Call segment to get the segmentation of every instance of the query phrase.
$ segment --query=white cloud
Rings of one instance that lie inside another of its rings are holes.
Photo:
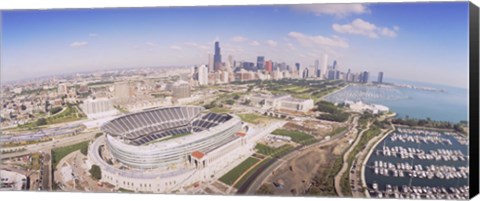
[[[288,43],[287,46],[290,50],[295,50],[296,49],[294,45],[292,43]]]
[[[276,47],[278,43],[276,41],[272,40],[269,40],[265,41],[265,44],[271,47]]]
[[[70,47],[74,47],[75,48],[85,46],[89,43],[85,41],[74,41],[76,42],[72,42],[70,45]]]
[[[183,48],[181,46],[173,45],[169,47],[172,49],[176,50],[180,50]]]
[[[287,35],[291,38],[294,39],[302,45],[302,46],[307,47],[311,47],[316,45],[323,46],[337,47],[344,48],[348,48],[349,46],[348,42],[344,39],[341,38],[337,36],[327,37],[319,35],[315,36],[311,36],[303,34],[304,33],[295,32],[291,32]]]
[[[399,31],[399,27],[395,26],[393,30],[385,27],[379,27],[372,23],[365,21],[361,19],[357,18],[350,23],[341,25],[342,24],[333,24],[332,26],[333,30],[339,33],[358,35],[361,35],[366,36],[372,38],[378,38],[379,36],[383,36],[392,38],[396,37],[397,34],[395,30]]]
[[[89,33],[88,36],[91,37],[95,37],[99,35],[96,33]]]
[[[151,42],[145,42],[145,45],[150,47],[154,47],[157,46],[155,43]]]
[[[213,46],[211,47],[206,45],[200,44],[193,42],[187,42],[185,43],[184,44],[184,45],[189,46],[203,50],[208,50],[212,48],[213,48]]]
[[[251,44],[250,45],[254,46],[258,46],[261,44],[257,41],[253,41],[249,43]]]
[[[291,7],[295,10],[299,11],[310,12],[318,16],[321,15],[331,15],[333,16],[343,18],[341,17],[346,17],[353,14],[359,14],[370,13],[370,11],[367,6],[363,4],[348,3],[346,4],[308,4],[292,5]]]
[[[233,42],[244,42],[248,41],[248,38],[241,36],[236,36],[231,39]]]

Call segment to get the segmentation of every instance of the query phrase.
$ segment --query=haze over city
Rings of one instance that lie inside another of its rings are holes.
[[[258,55],[265,56],[266,60],[285,62],[291,66],[298,62],[305,66],[311,66],[317,58],[322,62],[323,54],[328,54],[330,61],[337,60],[341,70],[384,72],[390,78],[427,82],[467,88],[468,80],[468,48],[467,20],[466,7],[462,4],[441,4],[406,3],[404,4],[332,4],[277,6],[203,7],[120,9],[90,9],[22,11],[3,11],[2,24],[2,82],[42,76],[81,71],[133,67],[156,66],[181,66],[207,64],[209,54],[213,54],[213,42],[218,39],[221,43],[224,59],[231,54],[236,61],[254,61]]]

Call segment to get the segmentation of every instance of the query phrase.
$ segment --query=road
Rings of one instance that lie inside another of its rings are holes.
[[[90,132],[84,133],[73,136],[61,138],[62,139],[55,139],[51,141],[41,143],[33,144],[23,146],[11,147],[14,148],[25,148],[25,150],[17,152],[2,154],[0,155],[0,159],[2,159],[21,156],[41,151],[48,151],[56,147],[61,147],[70,145],[78,143],[84,141],[88,140],[93,139],[95,135],[99,131],[92,131]],[[6,149],[10,149],[8,148],[3,148]]]
[[[344,196],[341,189],[341,179],[343,174],[348,170],[349,166],[348,159],[351,152],[352,151],[353,151],[359,142],[362,137],[364,132],[368,130],[370,127],[371,123],[370,121],[367,125],[367,127],[358,134],[355,140],[355,141],[344,154],[343,157],[343,165],[341,169],[337,174],[334,179],[335,191],[336,191],[338,196],[342,197]]]
[[[282,157],[277,159],[272,159],[273,163],[265,164],[269,166],[259,173],[253,175],[249,178],[254,178],[250,181],[246,181],[242,187],[240,187],[237,193],[242,194],[246,194],[251,195],[255,194],[256,190],[263,184],[267,177],[274,171],[286,162],[297,156],[301,152],[318,146],[322,146],[327,145],[334,142],[340,138],[344,137],[346,134],[356,127],[359,117],[355,116],[353,120],[353,124],[349,126],[349,128],[342,133],[338,134],[327,140],[320,141],[303,147],[297,147],[296,149]]]

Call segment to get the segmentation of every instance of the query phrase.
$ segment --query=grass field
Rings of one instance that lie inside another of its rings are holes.
[[[266,159],[262,161],[256,166],[249,171],[236,183],[234,187],[238,189],[240,187],[244,184],[246,180],[256,172],[258,168],[259,168],[264,164],[268,162],[268,161],[273,159],[269,158],[267,159]]]
[[[86,149],[88,148],[89,141],[85,141],[76,144],[64,147],[60,147],[58,148],[52,149],[51,153],[52,157],[52,168],[55,169],[59,161],[67,155],[77,150]]]
[[[217,113],[230,113],[231,111],[230,109],[221,107],[216,107],[209,109],[210,112]]]
[[[222,182],[228,185],[232,185],[246,170],[259,161],[259,160],[255,158],[249,157],[244,161],[227,173],[218,179]]]
[[[264,144],[258,143],[255,147],[258,153],[265,155],[274,157],[286,152],[293,148],[292,146],[287,144],[285,145],[279,146],[281,147],[275,148],[271,147]]]
[[[315,140],[316,139],[312,136],[308,134],[298,131],[294,131],[283,129],[278,129],[272,132],[273,135],[287,136],[291,137],[291,140],[297,143],[302,144],[309,144],[314,142]]]

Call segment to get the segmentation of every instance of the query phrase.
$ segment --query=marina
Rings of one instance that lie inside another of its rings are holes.
[[[469,169],[468,165],[469,157],[467,150],[468,138],[458,133],[399,127],[378,143],[367,160],[364,171],[368,194],[372,197],[385,198],[404,198],[417,199],[421,198],[432,199],[468,199],[468,187]]]

